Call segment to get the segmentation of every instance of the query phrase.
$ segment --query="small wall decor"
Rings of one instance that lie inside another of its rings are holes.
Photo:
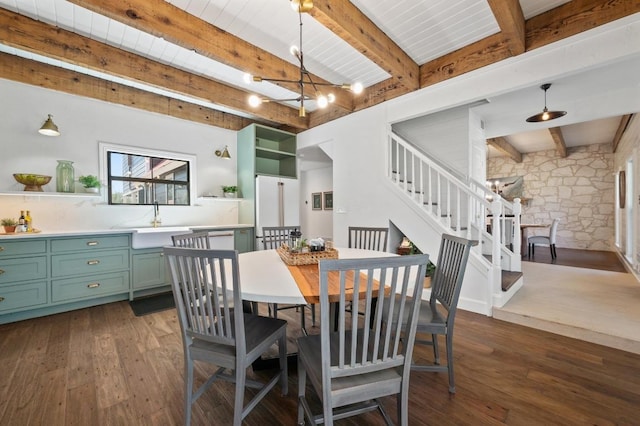
[[[624,210],[625,206],[626,182],[626,178],[624,169],[619,172],[619,181],[618,185],[619,195],[619,208]]]
[[[333,208],[333,193],[334,192],[330,191],[329,192],[325,192],[323,193],[324,197],[324,209],[327,210],[332,210]]]
[[[312,193],[312,210],[322,210],[322,195],[321,191],[316,193]]]

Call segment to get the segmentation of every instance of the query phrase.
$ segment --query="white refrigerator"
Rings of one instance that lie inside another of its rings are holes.
[[[256,187],[256,245],[258,249],[263,249],[262,238],[262,228],[274,226],[300,226],[299,199],[299,184],[298,179],[267,176],[260,175],[256,177]]]

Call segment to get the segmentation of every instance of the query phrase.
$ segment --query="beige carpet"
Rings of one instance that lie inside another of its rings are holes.
[[[613,272],[564,266],[523,262],[524,286],[503,308],[493,310],[495,318],[524,325],[583,340],[640,354],[640,283],[629,273]]]

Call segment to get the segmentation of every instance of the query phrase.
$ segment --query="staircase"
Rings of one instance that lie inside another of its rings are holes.
[[[521,269],[520,199],[515,199],[512,204],[486,188],[485,184],[471,180],[466,182],[456,176],[398,135],[388,130],[387,177],[400,199],[413,209],[438,234],[447,233],[470,239],[477,240],[479,244],[472,249],[469,266],[475,267],[475,273],[467,274],[477,280],[479,275],[485,281],[467,284],[467,278],[463,286],[463,294],[466,286],[471,293],[485,292],[486,313],[491,316],[491,307],[502,307],[523,284]],[[412,226],[410,231],[402,230],[422,251],[418,241],[420,231]]]

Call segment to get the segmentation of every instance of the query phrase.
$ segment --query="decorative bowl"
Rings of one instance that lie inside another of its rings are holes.
[[[13,175],[16,181],[24,185],[24,191],[28,191],[43,192],[42,186],[50,182],[52,177],[50,176],[26,173],[15,173]]]

